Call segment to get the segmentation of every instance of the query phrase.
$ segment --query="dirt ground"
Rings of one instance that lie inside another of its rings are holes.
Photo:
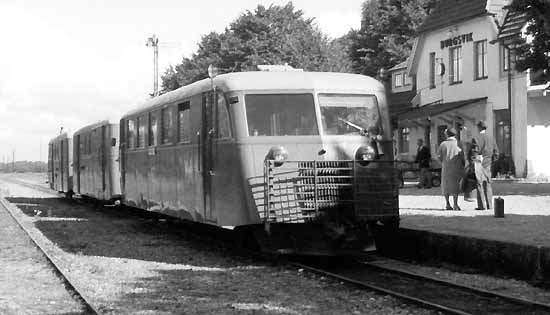
[[[185,231],[185,227],[174,223],[135,216],[120,212],[115,208],[104,210],[89,205],[45,195],[24,187],[3,181],[0,176],[1,190],[11,196],[10,201],[17,206],[20,219],[31,227],[35,236],[53,256],[75,285],[105,314],[436,314],[432,311],[425,310],[391,297],[370,292],[285,266],[239,256],[231,249],[198,239]],[[44,183],[44,179],[38,176],[25,175],[17,179]]]

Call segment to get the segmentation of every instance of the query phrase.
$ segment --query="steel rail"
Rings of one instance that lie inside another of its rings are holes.
[[[83,307],[83,311],[87,314],[93,315],[97,315],[102,314],[97,309],[93,307],[91,303],[89,298],[79,290],[77,288],[70,280],[69,276],[63,272],[61,268],[55,263],[53,259],[44,248],[27,229],[25,226],[12,211],[12,210],[6,200],[2,197],[0,197],[0,204],[10,215],[24,232],[31,240],[32,242],[39,250],[44,256],[48,264],[52,268],[54,272],[63,283],[66,288],[77,301],[80,302]]]
[[[369,267],[374,268],[388,272],[392,272],[419,279],[425,279],[437,283],[445,285],[452,286],[456,288],[470,291],[478,294],[483,295],[490,297],[497,297],[501,298],[505,300],[512,301],[521,304],[534,306],[542,308],[547,309],[550,315],[550,304],[543,303],[529,300],[507,295],[501,293],[495,292],[458,283],[432,277],[427,275],[423,275],[402,269],[378,265],[367,261],[360,262],[366,265]]]
[[[503,300],[511,304],[522,305],[528,308],[533,308],[534,314],[550,314],[550,305],[548,304],[527,300],[491,291],[476,288],[415,273],[400,269],[382,266],[368,262],[359,262],[368,268],[391,274],[399,274],[404,277],[434,283],[442,286],[446,286],[453,290],[460,290],[474,295],[483,297]],[[341,274],[308,265],[300,262],[290,261],[289,264],[299,267],[314,273],[320,274],[362,287],[397,297],[425,307],[441,311],[448,314],[467,315],[472,315],[477,313],[470,313],[462,309],[447,306],[437,303],[437,301],[417,297],[373,284],[368,282],[368,280],[360,280]]]
[[[386,294],[432,309],[444,312],[448,314],[461,315],[475,315],[470,313],[464,312],[435,303],[425,300],[421,299],[411,296],[403,294],[399,292],[380,287],[363,281],[354,279],[334,273],[300,263],[296,262],[290,262],[291,265],[307,270],[314,273],[326,276],[356,285],[360,287],[368,289]]]

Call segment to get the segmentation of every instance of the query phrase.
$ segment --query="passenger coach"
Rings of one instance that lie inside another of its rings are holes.
[[[69,137],[67,133],[62,133],[48,142],[48,179],[50,188],[58,192],[64,193],[70,196],[73,192],[73,186],[72,179],[73,175],[72,164],[72,138]]]
[[[121,186],[125,204],[190,220],[235,229],[248,239],[254,238],[264,250],[287,251],[314,251],[344,247],[347,240],[358,241],[370,237],[368,223],[381,222],[395,227],[398,223],[398,179],[393,164],[393,149],[388,111],[383,85],[369,77],[353,74],[300,72],[296,71],[268,72],[259,71],[224,74],[197,82],[155,98],[123,116],[120,122]]]
[[[73,152],[73,168],[74,192],[82,196],[88,197],[100,200],[111,201],[119,199],[121,194],[120,184],[119,155],[119,127],[118,123],[111,123],[106,120],[82,128],[73,134],[74,149]]]

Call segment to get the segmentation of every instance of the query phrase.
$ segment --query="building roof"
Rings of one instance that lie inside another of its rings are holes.
[[[471,99],[452,102],[442,103],[436,103],[415,108],[409,111],[403,113],[398,116],[398,120],[412,120],[420,118],[426,118],[440,114],[469,105],[482,101],[487,100],[487,97],[483,97],[481,98],[477,98]]]
[[[417,33],[427,32],[436,29],[446,27],[471,18],[487,14],[486,6],[487,4],[487,0],[440,0],[432,12],[428,16],[426,19],[417,30]]]
[[[497,39],[497,41],[503,42],[505,44],[511,44],[518,41],[522,41],[521,35],[521,31],[528,21],[527,13],[524,12],[508,11],[505,17],[504,21],[502,25],[499,29],[499,33]]]
[[[407,67],[408,61],[408,57],[405,61],[398,64],[387,70],[389,71],[393,71],[403,69]]]

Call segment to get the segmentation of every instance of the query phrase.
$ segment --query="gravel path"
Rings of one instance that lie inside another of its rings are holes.
[[[286,267],[238,256],[232,250],[199,240],[185,232],[185,226],[167,222],[130,216],[121,213],[115,208],[105,210],[57,198],[40,198],[28,197],[14,184],[3,184],[12,192],[18,192],[10,201],[18,206],[22,219],[35,227],[35,236],[51,254],[55,256],[60,265],[74,280],[76,286],[87,295],[88,299],[105,314],[354,314],[437,314],[432,311],[419,308],[388,296],[366,291],[328,279]],[[13,286],[20,285],[14,281]]]
[[[0,314],[78,314],[82,311],[79,303],[74,300],[65,288],[63,283],[52,270],[43,254],[37,249],[30,239],[4,208],[0,205],[0,256]]]

